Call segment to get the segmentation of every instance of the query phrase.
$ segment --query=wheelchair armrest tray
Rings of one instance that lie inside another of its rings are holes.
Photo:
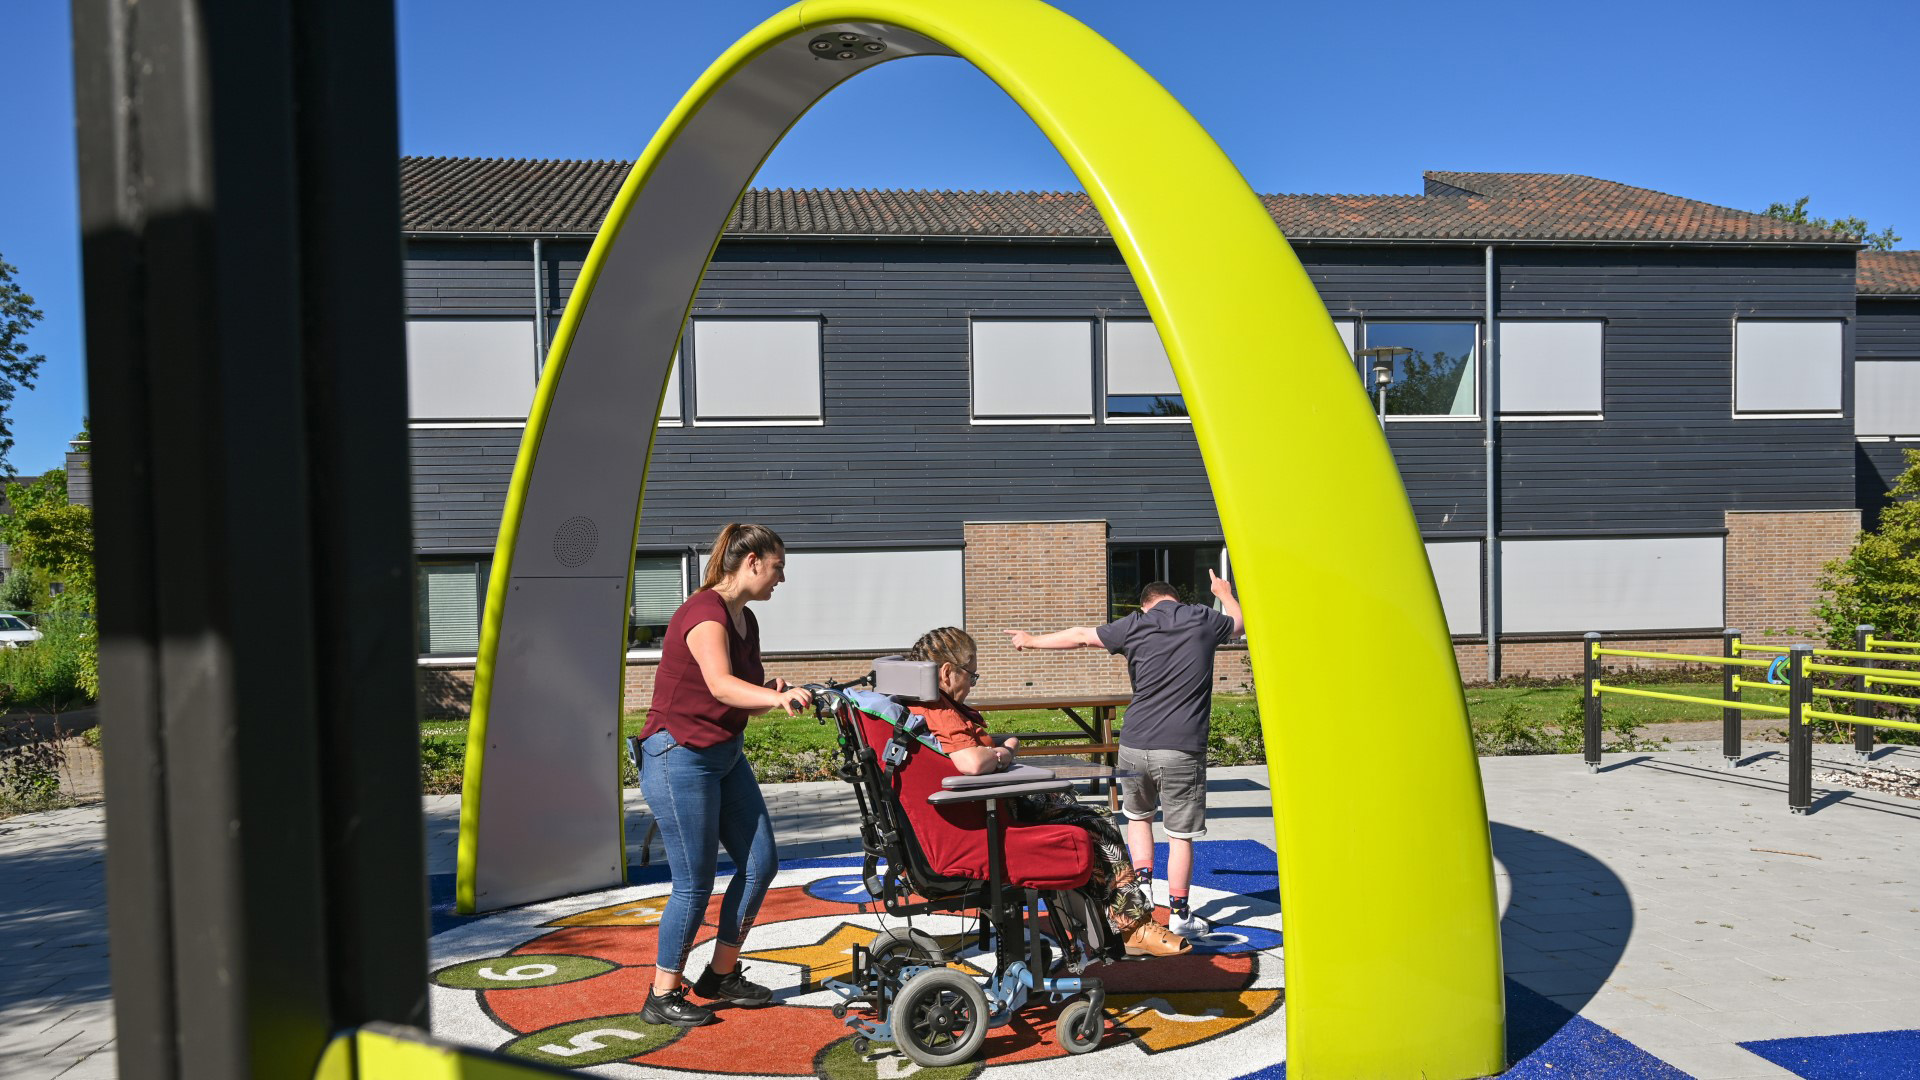
[[[934,792],[927,797],[927,803],[935,805],[972,801],[981,801],[1028,794],[1038,794],[1069,791],[1072,787],[1070,780],[1046,779],[1021,782],[995,786],[986,786]]]
[[[975,775],[960,775],[945,777],[942,781],[942,787],[951,790],[967,789],[1023,782],[1054,779],[1054,773],[1051,769],[1021,765],[999,772]]]

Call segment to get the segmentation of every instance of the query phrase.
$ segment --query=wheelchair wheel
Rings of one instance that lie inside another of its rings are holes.
[[[1100,1043],[1104,1034],[1105,1017],[1094,1010],[1090,1001],[1082,998],[1071,1002],[1061,1011],[1056,1024],[1056,1038],[1060,1046],[1070,1055],[1084,1054],[1096,1048]]]
[[[978,1053],[986,1037],[988,1007],[983,990],[972,978],[949,968],[934,968],[914,976],[902,988],[895,1001],[891,1019],[897,1047],[921,1067],[940,1067],[967,1061]]]
[[[930,935],[910,928],[889,928],[876,936],[868,947],[874,966],[885,968],[888,957],[893,957],[896,966],[910,966],[944,963],[945,957],[937,940]]]

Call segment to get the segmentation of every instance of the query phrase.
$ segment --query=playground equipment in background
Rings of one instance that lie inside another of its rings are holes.
[[[803,0],[750,31],[707,69],[663,123],[621,187],[583,265],[542,371],[506,500],[482,622],[462,804],[455,904],[470,913],[624,884],[626,865],[617,753],[631,569],[654,428],[679,336],[714,248],[751,177],[800,116],[835,87],[882,64],[923,55],[966,59],[1008,93],[1061,153],[1104,218],[1160,336],[1184,396],[1228,544],[1235,554],[1256,687],[1287,685],[1282,627],[1309,610],[1332,641],[1386,633],[1404,644],[1397,670],[1398,752],[1374,761],[1368,785],[1321,766],[1312,718],[1294,709],[1262,708],[1285,917],[1288,1072],[1321,1080],[1366,1077],[1478,1078],[1506,1068],[1504,989],[1489,826],[1450,637],[1402,478],[1323,303],[1265,206],[1210,136],[1155,80],[1084,24],[1036,0]],[[1368,657],[1336,650],[1319,673],[1337,685],[1373,678]],[[1289,500],[1272,499],[1273,461],[1315,461],[1288,475]],[[1272,424],[1277,399],[1313,403]]]
[[[1920,732],[1920,723],[1876,715],[1874,710],[1894,705],[1910,714],[1920,710],[1920,697],[1873,692],[1875,686],[1920,691],[1920,670],[1875,667],[1880,662],[1920,665],[1920,643],[1878,639],[1871,624],[1856,627],[1854,650],[1822,649],[1806,643],[1786,646],[1747,644],[1736,629],[1724,630],[1721,657],[1603,647],[1601,633],[1585,634],[1583,750],[1590,771],[1601,765],[1601,701],[1610,694],[1722,707],[1722,754],[1730,767],[1737,767],[1742,751],[1741,714],[1746,711],[1781,717],[1786,721],[1789,753],[1788,801],[1791,812],[1806,813],[1811,807],[1812,722],[1825,721],[1852,726],[1856,753],[1864,762],[1875,751],[1874,729],[1893,729]],[[1718,666],[1722,674],[1722,697],[1717,699],[1603,683],[1602,659],[1611,656],[1672,661]],[[1786,705],[1745,700],[1742,692],[1752,690],[1787,694]],[[1815,685],[1813,675],[1852,677],[1853,690]],[[1854,712],[1844,714],[1814,709],[1814,700],[1822,698],[1849,703]],[[1764,672],[1760,681],[1739,677],[1742,670]],[[1852,660],[1854,664],[1824,664],[1816,658]],[[1770,659],[1750,658],[1742,653],[1771,653]]]

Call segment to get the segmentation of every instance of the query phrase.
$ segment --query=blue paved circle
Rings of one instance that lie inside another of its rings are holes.
[[[861,877],[857,874],[825,877],[816,880],[806,886],[806,894],[824,901],[854,905],[873,902],[875,898],[869,893]]]

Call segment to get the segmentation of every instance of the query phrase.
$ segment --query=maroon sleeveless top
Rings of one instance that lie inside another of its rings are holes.
[[[675,611],[666,629],[662,657],[657,669],[654,690],[642,737],[649,737],[662,730],[670,732],[677,743],[694,749],[716,746],[742,734],[750,711],[725,705],[712,695],[686,641],[688,633],[699,624],[717,621],[725,632],[732,675],[750,684],[763,685],[765,676],[760,654],[757,621],[750,609],[743,611],[747,630],[744,636],[736,632],[723,600],[712,588],[697,591]]]

